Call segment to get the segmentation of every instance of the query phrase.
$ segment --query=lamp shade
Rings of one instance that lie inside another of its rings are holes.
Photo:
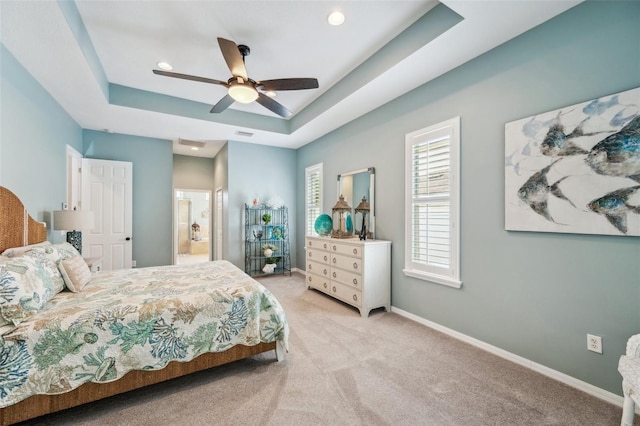
[[[62,210],[60,211],[54,211],[54,230],[76,230],[91,229],[94,225],[94,216],[92,211],[84,210]]]

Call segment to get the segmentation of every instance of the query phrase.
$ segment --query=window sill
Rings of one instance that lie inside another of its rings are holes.
[[[460,289],[462,285],[462,281],[457,280],[453,279],[440,275],[433,274],[417,270],[403,269],[403,273],[407,276],[447,286]]]

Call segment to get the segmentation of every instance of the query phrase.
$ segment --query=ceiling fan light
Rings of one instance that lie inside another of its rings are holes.
[[[330,25],[334,26],[338,26],[344,23],[345,19],[345,15],[340,11],[334,11],[327,16],[327,20]]]
[[[165,71],[170,71],[173,69],[172,65],[167,62],[158,62],[157,65],[159,68]]]
[[[258,92],[252,87],[247,85],[241,84],[231,84],[228,90],[228,94],[236,101],[240,103],[250,103],[254,101],[258,98]]]

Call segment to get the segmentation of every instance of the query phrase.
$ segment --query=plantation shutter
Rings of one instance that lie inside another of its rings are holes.
[[[322,177],[322,164],[306,168],[306,187],[305,191],[306,197],[306,235],[316,235],[314,228],[315,221],[321,213],[322,203],[321,193],[322,193],[321,183]]]
[[[411,252],[412,262],[438,268],[449,268],[451,261],[451,222],[450,199],[450,173],[451,155],[450,151],[451,133],[450,129],[443,129],[431,133],[426,137],[413,144],[411,156],[411,188],[412,206],[411,225],[412,231]]]

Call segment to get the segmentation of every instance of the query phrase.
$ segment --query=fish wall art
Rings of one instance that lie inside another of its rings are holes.
[[[626,91],[515,121],[505,124],[505,230],[635,236],[640,236],[640,87]]]

